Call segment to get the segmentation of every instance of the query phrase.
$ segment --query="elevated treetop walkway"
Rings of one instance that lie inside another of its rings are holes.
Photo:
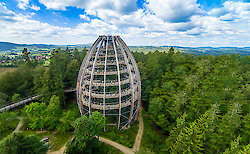
[[[29,96],[25,98],[20,101],[16,102],[12,102],[3,106],[1,106],[0,111],[0,113],[7,110],[11,109],[24,104],[31,102],[35,100],[41,96],[43,95],[31,95],[33,96]],[[75,88],[74,88],[70,88],[63,91],[66,93],[77,91],[76,90]]]

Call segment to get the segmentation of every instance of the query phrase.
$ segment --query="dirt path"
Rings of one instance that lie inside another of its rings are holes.
[[[67,143],[63,145],[59,150],[55,151],[48,151],[47,154],[63,154],[66,148],[66,145]]]
[[[103,142],[104,142],[118,149],[122,152],[126,154],[132,154],[138,152],[140,149],[140,145],[143,133],[144,128],[142,114],[142,110],[140,107],[139,118],[138,116],[139,124],[139,129],[136,137],[135,142],[132,149],[131,149],[120,144],[107,139],[103,138],[100,137],[100,141]]]
[[[139,151],[140,149],[140,145],[143,133],[144,128],[142,114],[142,109],[140,109],[138,120],[139,120],[139,128],[136,138],[135,142],[132,149],[115,142],[105,138],[101,137],[99,137],[99,141],[103,142],[112,146],[116,148],[122,152],[126,154],[133,154]],[[60,150],[54,151],[48,151],[48,154],[63,154],[66,148],[66,144],[59,149]]]
[[[63,154],[66,148],[66,145],[67,143],[63,145],[59,150],[55,151],[48,151],[47,154]],[[14,131],[15,132],[19,132],[23,124],[23,119],[21,118],[19,118],[20,120],[17,126]],[[36,134],[38,134],[43,133],[48,131],[37,131]]]
[[[100,141],[110,145],[116,148],[122,152],[126,154],[132,154],[135,152],[131,151],[133,150],[129,148],[120,144],[104,138],[100,137],[99,138]]]
[[[138,152],[140,150],[140,146],[143,133],[144,127],[142,113],[142,108],[140,108],[139,117],[138,115],[139,125],[139,129],[136,137],[135,142],[133,146],[133,150],[134,152]]]
[[[23,119],[21,118],[18,119],[20,120],[17,126],[14,131],[15,132],[21,131],[20,130],[21,126],[22,128],[23,123]]]

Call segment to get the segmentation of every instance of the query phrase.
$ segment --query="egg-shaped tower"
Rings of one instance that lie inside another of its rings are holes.
[[[79,109],[82,115],[91,115],[92,112],[97,110],[102,113],[105,117],[106,121],[105,120],[106,126],[113,125],[117,126],[118,129],[122,129],[129,125],[133,121],[137,115],[141,102],[141,83],[139,71],[135,60],[129,49],[123,40],[118,36],[105,36],[103,35],[98,37],[98,38],[91,47],[85,57],[83,61],[78,75],[77,86],[77,101]]]

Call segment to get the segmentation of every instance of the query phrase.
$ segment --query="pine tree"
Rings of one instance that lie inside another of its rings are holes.
[[[171,153],[202,153],[204,150],[204,142],[206,138],[208,133],[210,133],[211,130],[213,130],[213,126],[218,114],[218,106],[219,105],[215,104],[211,107],[212,108],[205,113],[198,119],[191,123],[187,126],[183,128],[176,139],[175,143],[172,145],[171,149]]]
[[[222,153],[225,154],[240,154],[241,153],[240,150],[241,152],[240,147],[240,143],[239,143],[241,138],[240,137],[239,135],[235,140],[231,142],[230,147],[225,150],[226,151]]]
[[[241,147],[244,149],[240,152],[244,154],[249,154],[250,152],[250,144],[246,144],[248,145]]]
[[[242,121],[242,127],[240,129],[241,139],[242,137],[241,141],[243,145],[248,144],[250,139],[250,113],[246,114],[248,115],[245,115],[243,120]]]
[[[65,49],[65,53],[70,57],[71,57],[70,49],[68,47]]]
[[[80,54],[77,48],[76,47],[73,51],[73,59],[76,59],[80,64]]]
[[[238,103],[234,103],[230,108],[230,109],[222,118],[218,128],[217,129],[217,133],[214,134],[213,145],[214,143],[213,151],[216,153],[222,152],[229,146],[231,141],[238,135],[237,133],[239,128],[241,124],[241,118],[240,114],[241,112],[240,107]]]
[[[23,57],[24,57],[26,62],[29,63],[30,61],[29,54],[31,53],[27,51],[27,48],[24,48],[23,52],[22,50]]]
[[[173,144],[176,140],[180,132],[182,132],[184,127],[186,126],[186,120],[185,120],[187,116],[187,114],[185,113],[179,118],[177,118],[176,123],[177,121],[176,127],[172,129],[169,136],[166,140],[166,147],[165,151],[168,152],[170,152],[170,149],[174,147],[172,147]]]

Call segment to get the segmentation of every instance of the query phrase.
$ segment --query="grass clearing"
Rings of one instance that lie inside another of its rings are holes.
[[[53,144],[53,147],[49,150],[53,151],[56,151],[60,149],[62,146],[66,144],[69,139],[70,139],[72,135],[71,133],[67,133],[63,134],[55,132],[49,131],[43,132],[45,131],[35,131],[28,130],[21,132],[26,135],[31,135],[33,134],[39,137],[40,141],[41,140],[45,137],[48,137],[49,139],[49,144],[50,148]]]
[[[103,137],[119,143],[130,148],[132,148],[135,141],[136,136],[139,128],[139,121],[137,120],[132,124],[131,124],[129,129],[123,130],[124,131],[117,130],[117,128],[113,126],[114,127],[111,127],[105,132],[101,135]]]
[[[97,153],[102,154],[124,154],[122,152],[115,148],[114,147],[102,142],[100,142],[99,147],[100,145],[99,149],[101,150]]]
[[[52,147],[51,151],[55,151],[60,149],[62,146],[66,144],[68,140],[72,137],[73,134],[67,133],[63,134],[59,133],[54,133],[56,134],[53,134],[56,139],[55,145]]]

